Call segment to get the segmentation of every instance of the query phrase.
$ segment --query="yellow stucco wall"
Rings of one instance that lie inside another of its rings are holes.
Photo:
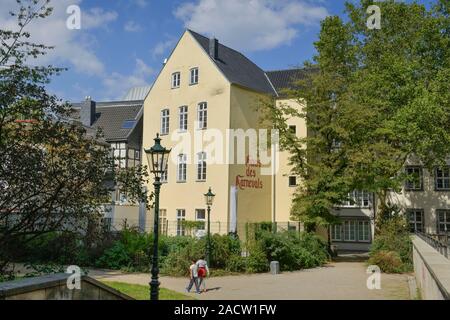
[[[291,219],[290,212],[292,202],[292,198],[296,188],[289,186],[289,177],[291,174],[291,166],[288,165],[289,161],[289,154],[286,150],[279,153],[279,169],[274,178],[274,201],[275,205],[274,208],[275,212],[273,213],[274,217],[274,221],[281,222],[294,221],[297,219]],[[287,120],[287,125],[296,125],[296,133],[298,137],[303,138],[307,137],[307,131],[305,119],[301,118],[291,118]],[[276,101],[277,106],[284,105],[295,108],[300,111],[303,107],[296,99],[280,99]],[[297,177],[297,185],[301,182]]]
[[[250,166],[234,162],[229,168],[229,176],[230,186],[238,186],[237,201],[237,217],[238,227],[241,231],[246,222],[262,222],[271,221],[271,176],[261,174],[261,170],[264,165],[260,167],[256,166]],[[249,129],[257,129],[261,127],[258,116],[257,107],[263,95],[237,86],[233,85],[231,91],[231,110],[230,129],[242,129],[245,131]],[[249,147],[251,146],[247,138],[245,155],[250,157]],[[246,187],[242,180],[249,180],[254,187]],[[237,158],[237,142],[234,146],[236,158]],[[270,163],[264,167],[270,168]],[[251,148],[257,148],[256,144]],[[253,159],[255,163],[259,159]],[[259,131],[256,131],[257,136]],[[270,149],[268,153],[270,156]]]
[[[172,150],[168,168],[168,182],[163,184],[161,189],[160,208],[167,210],[167,217],[169,221],[176,221],[176,209],[186,209],[186,220],[195,220],[195,209],[205,209],[204,195],[210,186],[216,195],[211,216],[211,221],[227,221],[228,213],[228,166],[219,164],[208,164],[207,169],[207,180],[203,182],[197,182],[194,146],[194,133],[202,131],[197,129],[194,124],[197,118],[197,105],[201,102],[208,102],[208,128],[218,129],[224,134],[229,125],[230,111],[230,84],[189,32],[185,32],[154,84],[144,103],[144,116],[143,147],[148,148],[154,144],[153,138],[160,130],[160,114],[161,110],[168,108],[170,112],[170,135],[161,136],[163,147],[172,148],[178,143],[172,140],[174,130],[179,128],[178,107],[188,105],[188,133],[181,134],[184,138],[191,136],[192,150],[184,152],[192,159],[187,166],[187,180],[184,184],[176,182],[176,163],[179,150]],[[189,70],[193,67],[199,67],[199,83],[195,85],[189,85]],[[171,89],[171,76],[173,72],[181,72],[181,88]],[[148,185],[149,190],[153,190],[153,185]],[[222,153],[225,155],[225,145]],[[143,163],[147,163],[146,158]]]

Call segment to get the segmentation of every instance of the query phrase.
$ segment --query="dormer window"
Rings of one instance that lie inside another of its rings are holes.
[[[199,70],[197,67],[195,68],[190,69],[190,85],[193,85],[198,84],[199,74]]]
[[[180,72],[176,72],[172,74],[172,88],[179,88],[180,86],[181,79],[181,75]]]

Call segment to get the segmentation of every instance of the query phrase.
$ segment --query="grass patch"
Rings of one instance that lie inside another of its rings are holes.
[[[114,282],[104,281],[105,284],[137,300],[149,300],[149,286],[139,285],[135,284],[131,284],[120,282]],[[164,288],[160,288],[159,297],[160,300],[195,300],[192,297],[170,290]]]

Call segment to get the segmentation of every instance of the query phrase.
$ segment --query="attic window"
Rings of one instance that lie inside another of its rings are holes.
[[[132,129],[134,126],[136,122],[135,120],[125,120],[122,125],[122,129]]]

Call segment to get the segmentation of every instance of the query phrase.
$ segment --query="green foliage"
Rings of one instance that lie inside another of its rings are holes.
[[[153,238],[151,234],[140,233],[137,229],[134,228],[130,229],[124,229],[121,233],[120,239],[114,243],[112,247],[106,250],[102,256],[96,261],[96,266],[111,269],[120,269],[124,268],[135,271],[148,271],[150,267],[150,251],[153,245]]]
[[[379,250],[373,253],[370,258],[369,263],[372,265],[377,265],[383,272],[390,273],[400,273],[406,271],[403,265],[402,261],[398,252],[394,251]]]
[[[288,97],[307,103],[302,110],[296,110],[288,105],[275,105],[274,101],[262,101],[260,110],[261,120],[265,126],[279,128],[281,148],[289,152],[294,174],[302,178],[303,183],[296,189],[291,214],[305,223],[330,225],[336,222],[332,209],[349,198],[347,194],[353,190],[365,190],[376,194],[380,205],[378,212],[384,215],[388,213],[388,192],[400,190],[405,177],[400,172],[407,158],[422,163],[429,169],[443,164],[450,151],[450,40],[450,19],[448,1],[436,0],[427,6],[413,2],[385,1],[377,3],[382,13],[382,25],[380,30],[370,30],[367,26],[367,7],[374,1],[360,0],[346,3],[346,17],[330,16],[321,21],[321,32],[315,45],[317,52],[313,64],[305,63],[306,79],[299,82],[296,89],[286,92]],[[308,137],[300,138],[290,134],[286,119],[297,117],[305,119],[308,129]]]
[[[96,265],[97,267],[110,269],[117,270],[128,267],[132,264],[132,258],[128,254],[124,243],[117,241],[111,248],[107,249],[101,257],[97,260]]]
[[[31,42],[32,24],[51,15],[53,11],[48,1],[28,0],[17,0],[17,8],[11,11],[12,19],[16,19],[15,25],[1,26],[0,33],[0,226],[0,274],[4,273],[10,261],[17,261],[22,253],[30,248],[30,244],[49,233],[60,232],[70,233],[76,230],[89,230],[92,223],[97,224],[104,214],[103,204],[110,202],[110,192],[105,181],[113,182],[113,160],[110,155],[110,150],[100,131],[88,137],[84,127],[70,120],[74,117],[72,107],[46,91],[47,83],[65,69],[52,66],[39,66],[34,59],[48,53],[51,47]],[[87,263],[91,248],[88,242],[81,246],[69,235],[60,234],[54,239],[45,239],[49,252],[35,254],[37,259],[45,258],[65,263],[80,261]],[[143,199],[142,186],[147,180],[148,172],[142,165],[129,170],[125,170],[116,175],[118,185],[129,194],[131,199]],[[146,202],[150,205],[151,194]]]
[[[262,250],[266,253],[268,261],[279,261],[281,270],[288,271],[299,270],[305,268],[310,268],[320,266],[330,259],[327,251],[327,247],[325,243],[320,240],[320,238],[315,235],[308,233],[287,232],[277,233],[272,233],[266,232],[261,234],[260,241],[262,245]]]
[[[269,269],[269,262],[267,258],[267,254],[264,249],[261,243],[257,241],[257,242],[253,243],[249,245],[248,250],[249,255],[245,258],[246,272],[249,273],[254,273],[267,272]]]
[[[237,255],[232,255],[227,262],[226,269],[227,271],[239,273],[244,272],[247,270],[246,258],[236,254]]]
[[[409,231],[404,217],[399,216],[395,216],[384,222],[380,229],[379,233],[375,237],[374,241],[371,247],[369,263],[379,266],[383,272],[407,272],[413,270],[412,251],[412,243]]]

